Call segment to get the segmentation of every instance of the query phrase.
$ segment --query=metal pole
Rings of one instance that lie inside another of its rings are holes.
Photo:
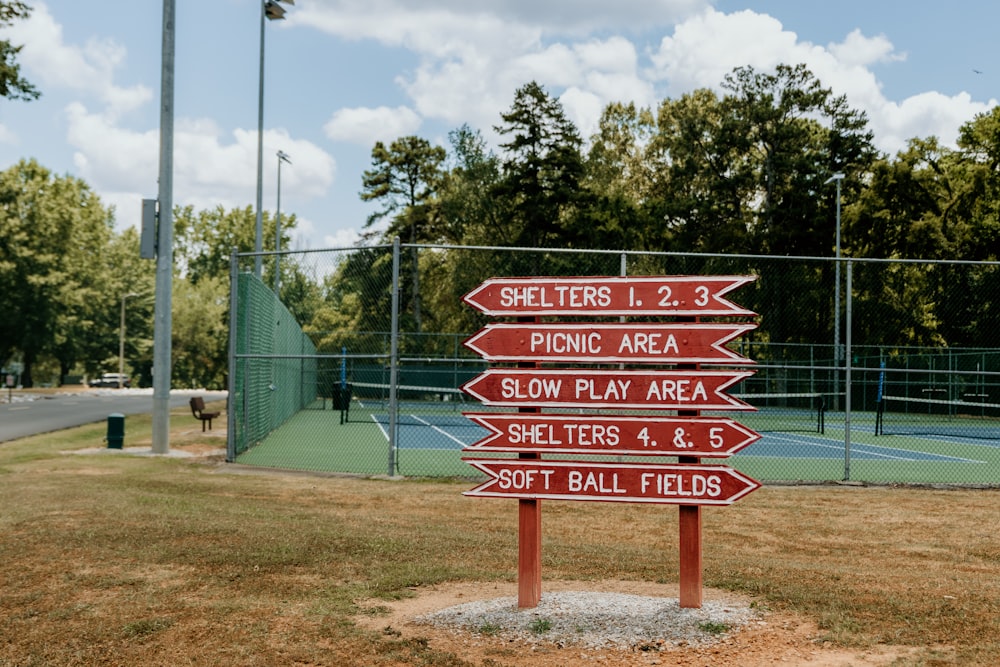
[[[840,298],[841,268],[840,264],[841,254],[841,232],[840,209],[841,203],[840,188],[841,178],[836,178],[836,251],[835,274],[835,298],[834,321],[834,356],[835,376],[834,407],[839,407],[840,349]]]
[[[228,353],[227,394],[227,409],[226,413],[227,423],[227,462],[231,463],[235,461],[236,453],[236,418],[235,414],[236,400],[236,365],[238,317],[238,249],[235,245],[231,250],[230,267],[230,303]],[[246,383],[244,377],[244,388]]]
[[[849,482],[850,478],[851,438],[851,399],[852,365],[852,282],[853,268],[852,263],[848,260],[847,267],[846,306],[846,344],[845,409],[845,471],[844,480]]]
[[[169,413],[170,407],[172,318],[171,314],[173,257],[172,182],[173,157],[175,22],[175,0],[164,0],[163,7],[159,174],[158,195],[159,209],[154,321],[152,452],[165,455],[169,450]]]
[[[388,469],[387,473],[390,477],[395,474],[396,460],[398,417],[397,391],[398,377],[399,321],[399,304],[400,242],[399,237],[395,236],[393,242],[393,264],[391,306],[391,325],[389,395],[389,438]]]
[[[262,273],[262,238],[263,234],[262,207],[263,140],[264,88],[265,38],[265,12],[266,0],[260,0],[260,34],[259,67],[258,123],[257,167],[256,178],[256,210],[255,241],[254,250],[256,254],[255,259],[255,275],[260,280]]]
[[[276,217],[276,238],[275,247],[276,253],[280,253],[281,247],[281,166],[282,162],[291,163],[288,155],[279,149],[276,154],[278,159],[277,168],[277,194]],[[280,254],[275,254],[275,267],[274,290],[275,295],[279,296],[280,280]]]
[[[823,183],[828,184],[832,181],[836,181],[836,205],[835,280],[834,319],[834,380],[833,407],[836,411],[839,407],[840,363],[840,294],[841,272],[840,268],[841,250],[841,182],[845,176],[842,172],[836,172]]]

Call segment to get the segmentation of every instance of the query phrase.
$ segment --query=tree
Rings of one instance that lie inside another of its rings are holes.
[[[996,261],[1000,255],[1000,174],[1000,109],[996,108],[978,115],[971,121],[962,126],[957,143],[961,157],[961,173],[955,176],[964,182],[958,197],[957,213],[967,220],[966,233],[956,240],[962,257],[986,261]]]
[[[502,239],[516,246],[536,248],[547,247],[551,244],[571,245],[576,241],[567,230],[580,200],[584,164],[581,153],[582,141],[576,128],[566,117],[560,103],[554,99],[535,81],[517,89],[511,110],[501,114],[502,123],[494,129],[507,140],[501,146],[505,152],[502,158],[502,180],[494,187],[493,194],[510,202],[511,219],[509,229]]]
[[[834,253],[836,198],[821,193],[830,187],[823,184],[833,172],[846,173],[844,198],[861,189],[859,175],[866,171],[876,156],[864,113],[850,109],[843,97],[836,97],[803,65],[779,65],[773,73],[759,73],[748,67],[739,67],[726,77],[722,87],[730,92],[722,100],[723,117],[729,120],[727,138],[740,158],[732,167],[732,175],[746,190],[740,194],[747,207],[748,250],[754,253],[776,255],[829,256]],[[757,308],[773,317],[762,323],[762,328],[777,341],[802,342],[817,340],[832,330],[834,269],[828,262],[801,268],[793,275],[762,277],[760,295],[764,300]],[[818,294],[830,294],[830,306],[813,299]],[[798,289],[791,293],[777,285],[795,283]]]
[[[752,213],[754,180],[754,172],[746,167],[737,120],[725,107],[725,103],[710,90],[699,89],[676,100],[664,100],[657,109],[655,134],[650,139],[644,156],[651,173],[646,205],[661,229],[651,229],[647,235],[651,249],[696,252],[746,252],[749,248],[749,218]]]
[[[394,216],[382,236],[385,241],[397,236],[408,237],[410,243],[438,241],[433,228],[437,217],[433,200],[443,180],[442,165],[447,156],[445,149],[417,136],[397,138],[388,148],[381,142],[377,142],[372,152],[372,169],[364,171],[361,198],[365,201],[379,201],[383,207],[366,220],[366,228],[389,216]],[[418,333],[421,328],[421,313],[417,249],[413,247],[410,259],[410,269],[412,280],[412,309],[415,329]]]
[[[228,279],[211,275],[195,283],[175,279],[172,294],[172,385],[194,388],[224,388],[226,383],[228,351],[227,318],[229,307],[227,292]]]
[[[491,195],[501,180],[501,164],[499,159],[487,146],[486,142],[479,131],[464,125],[448,134],[451,147],[451,164],[444,177],[438,196],[441,224],[441,237],[444,242],[471,245],[488,245],[496,242],[498,235],[502,235],[509,212],[503,206],[503,201]]]
[[[816,196],[827,177],[835,172],[862,173],[876,156],[865,113],[848,108],[844,97],[835,97],[830,89],[824,88],[805,65],[779,65],[773,74],[759,73],[748,67],[737,68],[724,79],[723,88],[730,91],[723,103],[723,113],[736,120],[729,137],[743,158],[736,166],[737,175],[749,169],[755,188],[750,200],[760,202],[751,225],[754,251],[768,254],[827,255],[832,246],[834,223],[831,206],[821,204],[830,199]],[[847,186],[851,187],[855,179],[848,179]]]
[[[0,40],[0,97],[15,100],[34,100],[40,96],[40,92],[29,82],[21,76],[19,64],[16,59],[23,46],[15,46],[8,40]],[[30,14],[31,10],[22,0],[0,0],[0,27],[9,26],[17,20],[25,20]]]
[[[649,209],[646,205],[654,176],[652,165],[646,159],[646,152],[657,127],[652,112],[647,109],[637,109],[634,104],[611,103],[601,115],[598,132],[591,138],[591,146],[585,162],[583,185],[589,196],[589,201],[577,217],[576,226],[586,237],[588,246],[603,248],[619,248],[650,249],[650,234],[656,234],[656,225],[649,215]]]
[[[93,354],[103,330],[93,325],[100,322],[107,307],[109,279],[114,268],[105,252],[112,234],[113,217],[84,182],[69,176],[57,177],[34,160],[22,161],[0,174],[0,310],[0,358],[6,359],[15,348],[23,356],[24,370],[21,381],[26,386],[33,386],[32,367],[42,354],[56,355],[64,372],[84,354]]]
[[[221,206],[196,212],[191,206],[176,209],[174,214],[175,260],[181,273],[194,284],[207,277],[228,277],[230,273],[230,259],[233,248],[240,252],[253,252],[255,245],[255,215],[251,206],[229,210]],[[262,246],[263,251],[274,250],[275,218],[265,211],[263,215],[264,224]],[[269,256],[265,261],[265,274],[261,278],[268,282],[268,272],[273,282],[273,260]],[[293,215],[282,218],[282,230],[295,228],[295,219]],[[286,248],[289,240],[283,232],[282,246]]]
[[[381,238],[388,241],[397,236],[407,238],[411,244],[420,241],[437,241],[433,227],[435,219],[431,204],[443,178],[442,165],[448,155],[443,147],[431,145],[426,139],[415,136],[407,136],[394,140],[388,148],[382,141],[376,142],[372,152],[372,168],[362,174],[363,187],[361,200],[379,202],[382,208],[369,216],[365,227],[369,227],[386,218],[391,218],[388,228],[381,234]]]

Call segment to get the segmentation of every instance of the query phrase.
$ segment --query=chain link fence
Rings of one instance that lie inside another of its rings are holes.
[[[757,408],[752,413],[703,412],[706,417],[729,416],[761,434],[761,439],[726,461],[736,469],[765,481],[843,481],[969,485],[1000,485],[1000,272],[1000,263],[841,259],[811,258],[411,245],[391,245],[279,254],[264,252],[262,276],[254,275],[256,254],[234,254],[232,261],[230,396],[229,460],[246,464],[300,470],[412,476],[475,476],[460,451],[489,433],[462,413],[498,410],[475,402],[459,388],[490,366],[462,342],[492,320],[462,303],[462,297],[490,277],[540,276],[753,275],[757,279],[727,297],[758,314],[756,329],[730,342],[728,348],[754,361],[754,375],[728,391]],[[621,364],[586,364],[589,369],[612,370],[626,368]],[[275,266],[281,271],[279,296],[273,292]],[[613,322],[646,322],[652,317],[613,318]],[[562,317],[563,322],[609,319]]]

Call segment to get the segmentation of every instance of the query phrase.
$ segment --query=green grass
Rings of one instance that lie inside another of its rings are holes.
[[[540,617],[535,619],[530,623],[529,628],[535,635],[541,635],[549,632],[552,628],[552,623],[550,619]]]

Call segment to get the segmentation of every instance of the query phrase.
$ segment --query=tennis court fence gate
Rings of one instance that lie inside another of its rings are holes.
[[[463,395],[459,387],[488,367],[461,343],[488,321],[460,300],[486,278],[526,276],[756,275],[757,281],[729,295],[733,301],[758,313],[758,328],[729,346],[754,362],[755,375],[730,391],[759,410],[731,415],[765,437],[731,460],[733,466],[766,481],[851,481],[1000,486],[1000,263],[883,260],[560,249],[536,249],[404,244],[322,250],[232,254],[231,263],[228,461],[280,468],[379,475],[470,476],[473,470],[460,461],[460,448],[484,435],[461,412],[489,410]]]

